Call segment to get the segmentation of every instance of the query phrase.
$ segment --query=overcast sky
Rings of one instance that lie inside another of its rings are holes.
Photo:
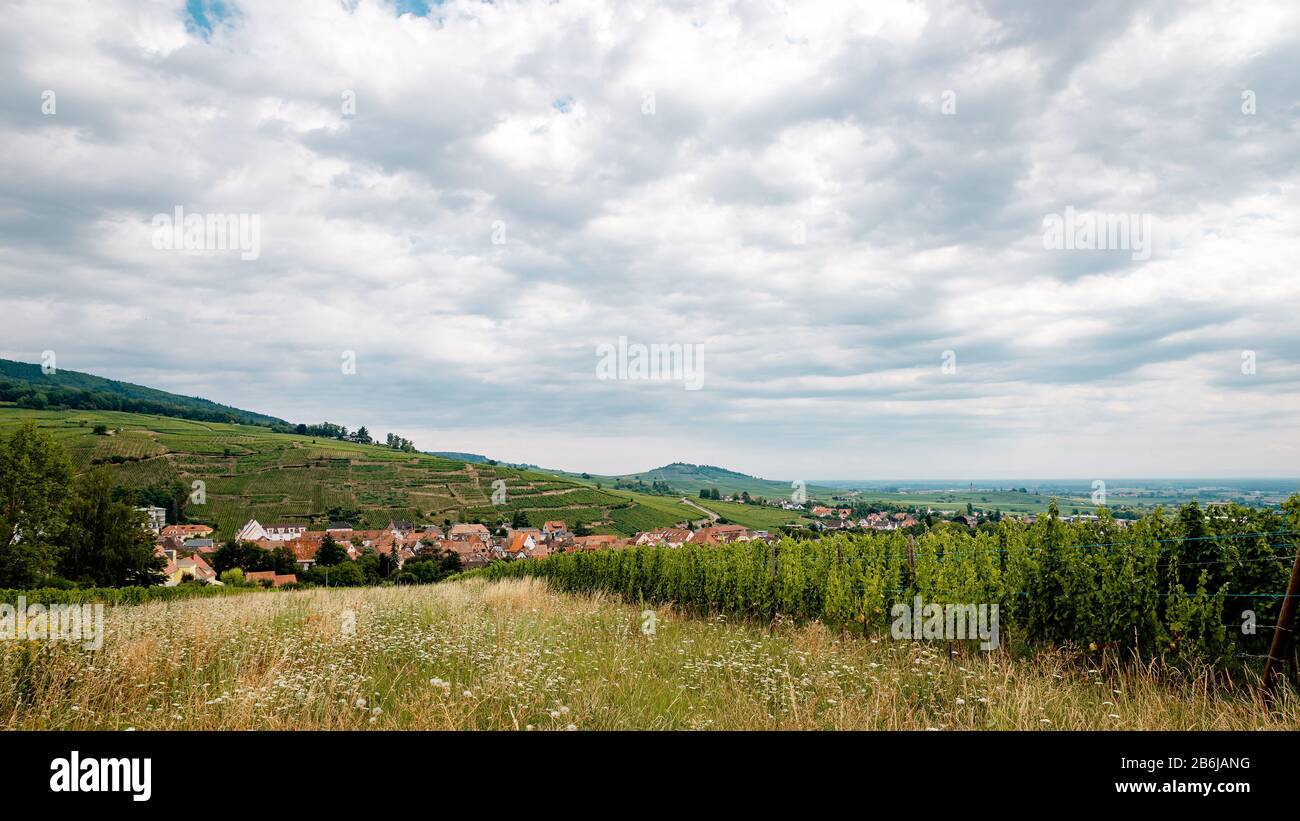
[[[51,349],[59,365],[308,422],[324,420],[412,437],[422,449],[467,451],[573,470],[632,472],[674,461],[715,464],[777,479],[1300,475],[1300,128],[1300,3],[1129,2],[825,3],[448,2],[42,1],[6,3],[0,27],[0,356],[34,362]],[[620,338],[704,350],[698,391],[679,380],[598,379],[599,350]],[[154,218],[185,212],[257,217],[257,259],[235,250],[160,248]],[[1136,230],[1123,248],[1054,247],[1048,228],[1070,208],[1078,220],[1132,214]]]

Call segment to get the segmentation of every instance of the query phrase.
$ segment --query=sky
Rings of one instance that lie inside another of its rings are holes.
[[[0,32],[0,357],[35,362],[52,350],[58,365],[306,422],[327,421],[410,437],[420,449],[465,451],[555,468],[622,474],[677,461],[718,465],[769,478],[844,479],[955,477],[1295,476],[1300,473],[1300,236],[1300,5],[1293,2],[983,2],[745,3],[110,0],[7,2]],[[243,237],[172,231],[177,212],[200,220],[243,219]],[[642,371],[640,346],[666,346],[663,371]]]

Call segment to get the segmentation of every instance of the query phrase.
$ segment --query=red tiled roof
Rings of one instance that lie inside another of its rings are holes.
[[[168,525],[163,528],[160,534],[163,538],[173,536],[182,537],[187,535],[204,534],[210,533],[214,530],[210,526],[193,524],[184,524],[182,525]]]
[[[512,554],[516,554],[524,550],[530,534],[522,533],[514,533],[507,551]]]
[[[245,579],[251,581],[267,581],[271,582],[272,587],[280,587],[286,584],[292,584],[297,582],[296,574],[277,574],[273,571],[255,571],[245,573]]]

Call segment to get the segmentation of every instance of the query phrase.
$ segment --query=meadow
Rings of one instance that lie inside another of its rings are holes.
[[[693,618],[666,606],[653,610],[653,626],[642,608],[603,594],[581,595],[555,593],[541,579],[473,580],[422,587],[277,592],[110,607],[102,650],[88,651],[75,644],[0,642],[0,729],[474,729],[536,731],[642,729],[1300,729],[1300,703],[1288,689],[1269,712],[1261,708],[1247,682],[1232,682],[1210,671],[1083,662],[1062,651],[1016,660],[1004,652],[951,654],[943,644],[843,635],[816,622],[799,626],[782,619],[769,626],[723,617]]]

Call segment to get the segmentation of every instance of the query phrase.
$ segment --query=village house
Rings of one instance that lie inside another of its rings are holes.
[[[447,536],[453,540],[464,540],[473,537],[486,541],[490,540],[491,534],[487,527],[482,524],[476,523],[471,524],[456,524],[452,526]]]
[[[314,534],[308,533],[287,544],[294,551],[295,561],[302,571],[310,570],[316,563],[316,556],[323,539],[323,534]]]
[[[195,524],[175,524],[163,527],[160,533],[162,538],[173,537],[182,539],[201,538],[209,537],[213,532],[213,528],[207,525]]]
[[[331,522],[324,531],[340,542],[348,541],[351,537],[353,527],[350,523],[344,522]]]
[[[199,555],[179,557],[174,552],[169,555],[169,560],[164,572],[163,586],[176,586],[187,578],[211,584],[220,585],[215,570]]]
[[[156,535],[161,535],[161,532],[166,525],[166,509],[154,506],[136,507],[136,512],[141,512],[145,514],[147,519],[146,527]]]
[[[538,528],[531,527],[513,528],[507,527],[505,530],[505,536],[508,541],[518,534],[524,534],[531,535],[535,541],[539,543],[546,538],[542,531]]]
[[[666,527],[640,533],[634,537],[634,543],[638,545],[656,545],[674,547],[678,547],[691,540],[692,532],[686,528]]]
[[[234,539],[239,542],[251,542],[270,541],[279,542],[290,541],[302,535],[307,529],[305,525],[285,524],[278,524],[263,526],[255,519],[251,519],[235,533]]]
[[[163,555],[169,555],[177,553],[184,549],[184,542],[178,537],[170,536],[162,539],[155,544],[159,553]]]
[[[281,587],[287,584],[296,584],[297,580],[295,574],[278,574],[273,571],[257,571],[246,573],[244,577],[248,581],[260,584],[265,583],[271,587],[276,588]]]
[[[522,532],[516,532],[510,539],[505,549],[505,557],[509,559],[515,559],[526,558],[539,542],[530,534]]]
[[[461,540],[444,539],[437,542],[436,546],[440,551],[456,553],[463,569],[468,569],[485,566],[496,557],[491,546],[476,538]]]
[[[708,545],[722,544],[740,541],[750,541],[752,537],[747,528],[740,525],[715,525],[701,528],[693,533],[690,541],[694,543]]]

